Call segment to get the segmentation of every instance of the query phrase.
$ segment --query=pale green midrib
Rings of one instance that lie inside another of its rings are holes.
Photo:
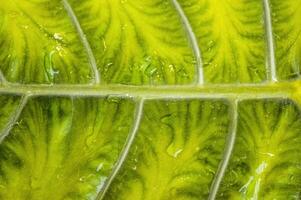
[[[128,98],[159,99],[174,99],[197,98],[210,98],[217,99],[215,98],[245,99],[268,98],[291,98],[296,92],[296,82],[285,82],[281,83],[264,84],[213,84],[200,86],[194,85],[180,86],[141,86],[119,85],[112,84],[104,85],[40,85],[30,84],[26,85],[20,84],[4,84],[0,85],[0,94],[22,95],[39,96],[77,96],[81,97],[90,96],[116,96]]]
[[[134,119],[132,128],[129,133],[123,149],[121,152],[119,157],[111,173],[106,181],[104,185],[98,194],[96,198],[96,200],[101,200],[105,197],[106,193],[116,176],[119,172],[123,165],[126,159],[132,145],[136,137],[140,124],[143,113],[144,101],[144,99],[137,99],[137,102],[135,108]]]
[[[266,66],[267,74],[267,79],[272,82],[277,82],[276,64],[275,57],[275,52],[274,47],[275,49],[273,34],[272,22],[271,17],[271,10],[269,0],[263,0],[264,12],[264,20],[266,36],[267,50],[267,68]]]
[[[97,85],[98,84],[101,82],[100,73],[97,67],[95,57],[92,50],[89,42],[86,37],[76,16],[71,6],[68,2],[68,0],[62,0],[62,3],[66,11],[78,34],[79,38],[80,38],[87,55],[87,60],[88,58],[90,65],[92,73],[93,71],[94,81]]]
[[[178,2],[177,0],[171,0],[176,10],[182,21],[183,26],[185,29],[189,40],[191,44],[190,43],[192,50],[193,50],[196,61],[195,67],[196,69],[196,84],[202,85],[204,82],[203,67],[203,63],[200,50],[196,36],[190,23],[186,15],[181,6]]]
[[[228,166],[229,161],[231,157],[233,149],[235,144],[237,128],[238,116],[238,100],[233,100],[231,103],[230,110],[231,108],[230,115],[232,116],[228,116],[231,118],[229,129],[229,131],[226,144],[224,148],[223,158],[221,160],[218,169],[216,173],[210,189],[208,200],[213,200],[215,199],[219,189],[220,185],[225,173]]]

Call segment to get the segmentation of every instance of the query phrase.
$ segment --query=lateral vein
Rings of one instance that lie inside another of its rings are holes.
[[[94,75],[94,80],[96,84],[99,84],[101,81],[99,73],[100,73],[97,67],[96,60],[90,45],[87,39],[75,14],[71,6],[68,2],[68,0],[62,0],[64,7],[72,21],[82,42],[87,54],[90,65]]]
[[[276,64],[275,57],[275,52],[274,48],[275,48],[274,44],[273,33],[271,15],[271,13],[269,0],[263,0],[264,7],[265,25],[267,42],[268,54],[268,60],[267,69],[268,79],[273,82],[277,82]]]
[[[214,179],[211,186],[209,195],[208,200],[213,200],[215,199],[220,186],[220,184],[223,178],[227,168],[230,158],[232,154],[235,142],[237,130],[238,110],[237,108],[238,100],[234,100],[231,104],[232,104],[231,117],[232,115],[231,124],[229,130],[230,130],[228,136],[227,142],[225,148],[223,158],[220,163],[219,167],[217,171]]]
[[[0,83],[5,84],[7,83],[7,81],[4,75],[0,69]]]
[[[143,112],[144,99],[139,99],[139,101],[137,103],[134,116],[134,123],[132,128],[128,136],[123,149],[113,169],[111,174],[108,178],[104,184],[104,185],[98,194],[97,198],[96,199],[102,200],[104,197],[112,182],[120,170],[128,154],[136,136],[138,131]]]
[[[1,132],[0,139],[0,144],[2,143],[4,139],[8,136],[11,130],[16,123],[19,118],[20,115],[28,101],[29,96],[28,95],[24,95],[21,100],[19,105],[15,111],[11,116],[8,122],[4,128]]]
[[[180,16],[184,25],[185,29],[187,33],[196,59],[196,63],[197,79],[196,81],[198,85],[200,85],[204,84],[203,66],[203,62],[201,57],[201,53],[197,40],[196,36],[188,19],[180,4],[179,4],[177,0],[172,0],[172,2],[176,10]]]

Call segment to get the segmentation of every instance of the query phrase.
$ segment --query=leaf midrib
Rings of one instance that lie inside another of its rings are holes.
[[[266,98],[273,98],[277,97],[282,98],[292,98],[297,92],[299,86],[301,86],[301,81],[297,80],[296,81],[259,84],[220,84],[192,85],[164,86],[142,86],[122,85],[114,84],[92,85],[52,85],[24,84],[4,84],[0,85],[0,94],[22,95],[37,96],[77,96],[81,97],[98,96],[115,96],[127,98],[132,97],[132,98],[155,99],[174,99],[197,98],[214,98],[212,99],[220,98],[243,99]]]

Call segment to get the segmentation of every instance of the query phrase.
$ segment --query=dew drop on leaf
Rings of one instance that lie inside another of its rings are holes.
[[[176,145],[174,142],[172,143],[168,146],[167,151],[168,155],[174,158],[178,158],[179,156],[182,152],[183,151],[183,147],[180,145]]]
[[[175,119],[175,115],[171,113],[169,114],[167,114],[161,117],[160,120],[163,124],[171,124]]]

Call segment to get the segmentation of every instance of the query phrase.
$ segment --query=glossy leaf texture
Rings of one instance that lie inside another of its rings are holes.
[[[52,1],[26,1],[24,0],[20,2],[12,0],[7,1],[1,1],[0,14],[0,45],[1,43],[0,65],[2,72],[8,81],[22,83],[87,83],[91,82],[91,73],[88,60],[85,51],[79,38],[61,2],[56,0]]]
[[[231,200],[264,200],[301,199],[301,81],[299,77],[301,53],[300,32],[301,0],[80,0],[0,0],[0,199],[11,200],[80,200],[84,199],[95,200],[212,200],[216,199]]]

